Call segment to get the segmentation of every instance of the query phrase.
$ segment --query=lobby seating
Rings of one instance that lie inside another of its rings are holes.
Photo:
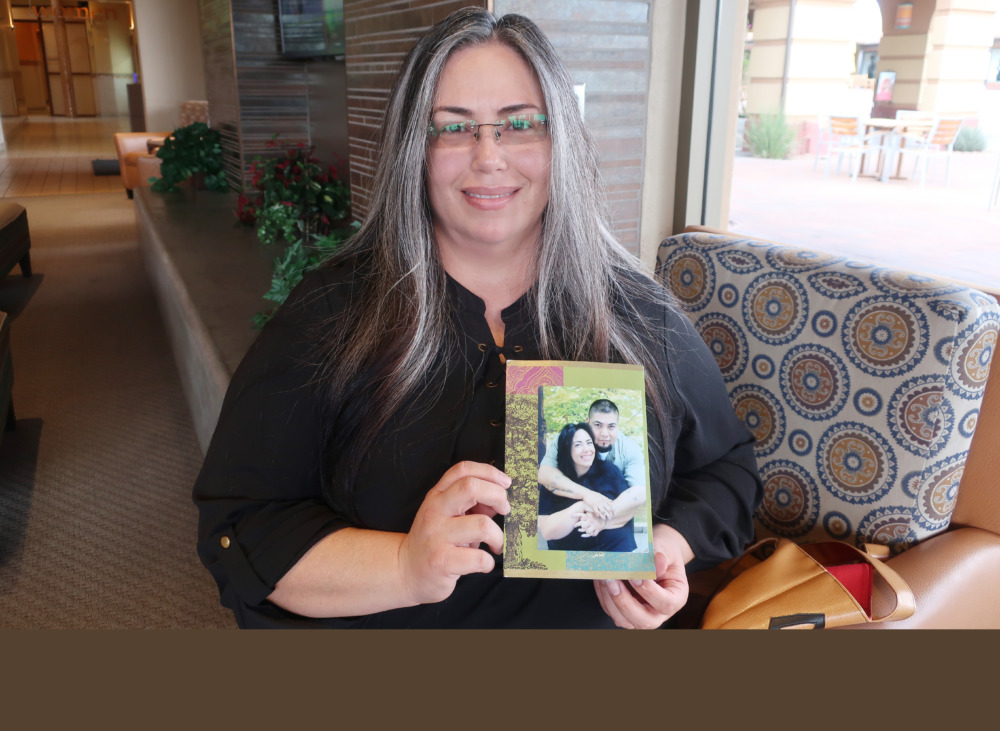
[[[930,130],[925,134],[904,134],[902,138],[905,144],[902,150],[903,157],[910,156],[915,157],[914,168],[914,175],[919,181],[922,188],[925,184],[929,166],[936,158],[944,158],[945,164],[944,186],[948,186],[952,155],[956,138],[964,123],[964,117],[935,117]]]
[[[717,359],[735,410],[756,437],[756,452],[765,486],[764,500],[755,516],[757,538],[776,536],[802,542],[833,540],[887,545],[891,554],[887,561],[915,591],[917,611],[910,619],[865,628],[1000,628],[1000,504],[995,466],[1000,456],[1000,368],[989,369],[1000,331],[1000,306],[992,296],[957,283],[816,251],[697,228],[665,239],[658,250],[656,275],[675,295]],[[706,571],[692,576],[692,607],[703,606],[718,576]],[[875,607],[881,617],[892,607]]]
[[[174,130],[164,132],[153,132],[117,133],[113,135],[123,182],[128,198],[133,198],[135,187],[149,186],[149,178],[159,177],[160,160],[156,155],[156,150]],[[177,128],[185,127],[196,122],[209,123],[208,102],[204,100],[187,100],[180,103]]]
[[[26,277],[31,276],[30,249],[30,236],[26,211],[24,207],[12,201],[0,200],[0,277],[6,276],[16,265],[20,265],[21,272]]]
[[[159,177],[159,161],[154,152],[172,132],[147,133],[149,132],[125,133],[120,132],[113,135],[115,147],[118,157],[122,180],[128,197],[132,198],[135,187],[148,186],[150,177]]]

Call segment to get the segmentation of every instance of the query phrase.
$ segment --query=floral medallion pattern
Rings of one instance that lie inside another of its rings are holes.
[[[723,314],[711,313],[700,319],[696,326],[710,350],[726,381],[733,381],[741,375],[747,364],[748,354],[747,340],[742,330],[733,318]]]
[[[878,296],[862,300],[848,313],[844,323],[845,348],[852,361],[864,372],[878,376],[892,376],[908,372],[918,364],[926,351],[928,338],[926,316],[911,302],[900,299],[889,299]]]
[[[683,251],[657,267],[657,272],[662,281],[669,282],[668,286],[688,311],[696,311],[705,307],[709,302],[716,287],[714,266],[707,254],[699,251]]]
[[[747,288],[743,301],[743,312],[745,323],[757,338],[769,344],[780,344],[789,342],[801,332],[808,318],[808,312],[806,292],[801,283],[793,275],[766,273],[752,281]]]
[[[757,517],[758,521],[775,533],[789,537],[805,536],[814,526],[819,516],[819,491],[811,475],[797,463],[785,460],[776,460],[759,467],[764,485],[764,495]]]
[[[764,387],[746,384],[735,389],[730,395],[736,414],[747,426],[756,438],[756,453],[758,457],[766,456],[774,452],[783,441],[785,428],[784,412],[777,397]]]
[[[927,457],[935,455],[946,444],[955,421],[952,404],[945,397],[945,377],[926,375],[907,380],[892,396],[889,407],[888,425],[895,442],[914,455]]]
[[[784,399],[792,409],[805,418],[815,420],[830,418],[840,413],[846,401],[849,388],[849,375],[845,365],[838,355],[828,348],[816,345],[800,345],[790,350],[781,364],[780,382]]]
[[[657,259],[657,277],[676,294],[717,359],[736,412],[753,435],[766,493],[756,515],[758,537],[777,535],[804,541],[833,539],[886,544],[896,553],[947,528],[958,496],[967,452],[974,435],[988,372],[1000,339],[1000,307],[992,297],[951,282],[804,249],[722,235],[699,233],[671,236],[661,244]]]

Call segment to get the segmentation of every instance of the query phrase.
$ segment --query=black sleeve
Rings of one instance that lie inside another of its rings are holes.
[[[199,511],[198,555],[218,584],[223,605],[235,610],[238,621],[247,608],[263,603],[281,577],[315,542],[348,523],[332,511],[322,496],[320,468],[322,462],[324,405],[312,383],[316,367],[310,364],[309,327],[332,311],[338,286],[329,274],[314,273],[307,275],[257,337],[234,374],[226,394],[219,419],[192,494]]]
[[[754,437],[734,412],[720,371],[708,348],[690,321],[679,313],[667,312],[667,356],[677,418],[674,422],[674,463],[665,503],[654,519],[672,526],[686,538],[696,557],[687,568],[694,570],[710,567],[739,554],[754,537],[753,514],[762,499],[763,489],[754,452]]]

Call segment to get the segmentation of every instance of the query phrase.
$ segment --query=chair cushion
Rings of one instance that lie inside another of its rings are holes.
[[[949,527],[1000,326],[1000,307],[991,296],[950,282],[823,253],[749,239],[705,233],[688,233],[666,238],[657,254],[657,276],[675,293],[711,349],[727,382],[734,408],[757,438],[756,451],[766,491],[756,518],[759,536],[783,536],[799,541],[835,539],[885,544],[897,552]]]
[[[25,208],[16,202],[4,200],[0,200],[0,230],[15,220],[25,212]]]

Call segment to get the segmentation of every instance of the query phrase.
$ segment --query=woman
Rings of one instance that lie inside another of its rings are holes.
[[[252,346],[232,379],[193,497],[200,510],[199,555],[218,583],[221,597],[243,627],[651,627],[660,625],[686,601],[685,563],[712,565],[741,550],[752,534],[752,516],[760,491],[749,433],[733,415],[720,377],[706,387],[702,373],[717,368],[703,343],[666,294],[612,236],[601,194],[595,148],[583,124],[569,75],[538,28],[525,18],[465,8],[433,27],[406,57],[389,99],[368,216],[358,231],[323,268],[306,276]],[[630,588],[618,582],[504,580],[498,562],[510,480],[503,472],[504,360],[516,357],[641,363],[651,375],[648,398],[655,505],[658,578]]]
[[[634,521],[631,517],[620,525],[594,514],[583,501],[557,495],[546,489],[539,488],[538,532],[547,543],[547,549],[570,551],[588,550],[621,552],[635,550]],[[556,441],[558,469],[562,474],[574,476],[575,482],[613,501],[629,488],[622,472],[611,462],[596,458],[595,437],[590,425],[584,422],[576,424],[567,424],[560,432]]]

